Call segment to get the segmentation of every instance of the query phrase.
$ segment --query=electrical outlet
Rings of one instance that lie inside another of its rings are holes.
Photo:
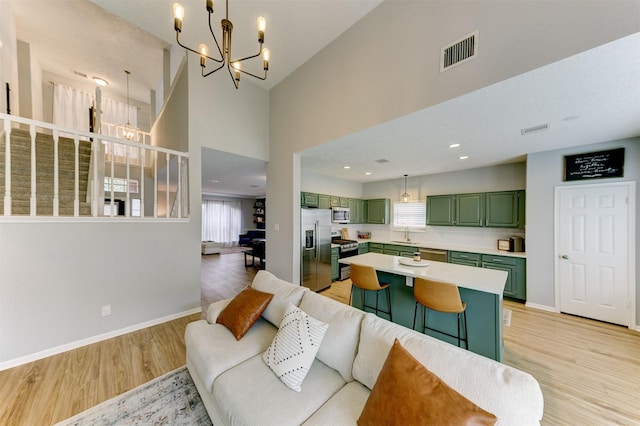
[[[104,305],[106,306],[102,306],[101,310],[102,314],[103,317],[111,315],[111,305]]]

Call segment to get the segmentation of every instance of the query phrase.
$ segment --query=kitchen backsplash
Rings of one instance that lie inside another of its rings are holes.
[[[409,236],[411,241],[419,243],[426,247],[430,244],[439,244],[454,245],[487,248],[496,248],[498,239],[506,239],[512,236],[517,236],[525,238],[525,232],[519,229],[503,228],[487,228],[432,226],[428,226],[425,231],[410,231]],[[358,231],[371,231],[371,240],[381,240],[388,241],[404,239],[404,231],[395,231],[388,225],[361,225],[350,225],[334,226],[332,230],[340,230],[346,227],[349,231],[349,239],[357,239]]]

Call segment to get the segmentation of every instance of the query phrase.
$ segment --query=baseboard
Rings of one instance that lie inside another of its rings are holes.
[[[525,304],[526,307],[545,311],[556,313],[558,313],[558,310],[554,307],[543,305],[527,302]]]
[[[55,347],[0,363],[0,371],[1,371],[58,354],[84,346],[106,340],[149,327],[201,312],[201,307],[174,314],[137,324],[109,332]]]

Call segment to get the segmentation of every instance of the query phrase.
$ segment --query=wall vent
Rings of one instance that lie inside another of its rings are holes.
[[[542,124],[544,125],[540,125],[524,129],[521,129],[521,132],[522,136],[547,130],[550,126],[547,124]]]
[[[475,58],[478,52],[478,30],[449,45],[441,48],[440,72],[442,72],[462,64]]]

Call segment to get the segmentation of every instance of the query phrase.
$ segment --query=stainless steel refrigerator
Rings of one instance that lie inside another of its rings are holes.
[[[301,271],[302,285],[314,291],[319,291],[331,286],[331,211],[327,209],[301,209],[301,251]]]

